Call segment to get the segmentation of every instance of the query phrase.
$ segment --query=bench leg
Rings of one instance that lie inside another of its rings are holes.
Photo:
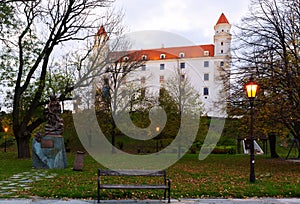
[[[97,203],[100,203],[100,184],[98,182],[97,195]]]
[[[98,169],[97,185],[97,203],[100,203],[100,180],[101,182],[100,174],[100,170]]]
[[[168,186],[168,203],[170,203],[170,193],[171,185],[171,181],[169,179]]]

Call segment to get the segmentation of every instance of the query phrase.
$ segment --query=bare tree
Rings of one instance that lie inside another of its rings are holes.
[[[165,85],[166,90],[170,93],[176,104],[177,104],[180,116],[181,116],[183,111],[188,111],[189,113],[194,112],[199,112],[203,111],[198,92],[193,88],[188,77],[188,74],[182,71],[182,70],[178,65],[175,69],[172,76],[168,79]],[[195,110],[193,109],[196,108]]]
[[[177,124],[182,124],[181,120],[187,119],[191,116],[195,115],[195,117],[202,115],[203,109],[199,94],[194,88],[191,84],[187,73],[184,73],[178,64],[174,70],[173,75],[169,78],[164,86],[164,88],[170,95],[178,111]],[[179,140],[178,145],[178,158],[182,157],[181,156],[181,147],[186,141]],[[179,128],[179,137],[183,134],[182,127],[180,127]],[[193,119],[197,120],[200,118],[195,118]],[[189,127],[183,127],[184,129]]]
[[[241,26],[238,26],[239,30],[237,37],[238,41],[236,45],[237,49],[235,50],[238,69],[232,72],[235,76],[235,82],[231,88],[235,87],[233,97],[235,97],[231,107],[235,107],[241,114],[245,114],[243,110],[247,110],[247,104],[242,100],[243,88],[244,83],[253,75],[260,86],[259,95],[256,105],[256,117],[259,118],[261,130],[256,130],[268,133],[272,133],[280,131],[275,127],[282,127],[283,124],[295,138],[300,139],[300,86],[299,82],[300,72],[300,61],[299,50],[300,42],[299,38],[300,20],[300,0],[294,0],[289,1],[281,0],[252,0],[249,14],[242,19]]]
[[[142,87],[134,85],[141,80],[137,79],[133,76],[129,76],[139,70],[145,62],[142,57],[142,53],[139,51],[128,51],[130,48],[130,42],[125,40],[121,41],[118,40],[117,42],[113,42],[113,45],[118,45],[118,51],[114,51],[109,53],[109,62],[105,68],[106,72],[102,81],[98,85],[98,90],[99,95],[98,100],[98,110],[103,111],[105,108],[110,116],[111,127],[112,152],[114,153],[116,126],[116,124],[113,118],[115,116],[121,112],[127,111],[128,113],[133,107],[133,103],[141,93]]]
[[[4,69],[1,74],[2,77],[12,81],[13,87],[13,103],[12,107],[13,125],[13,131],[17,142],[19,158],[26,158],[30,157],[29,143],[32,131],[45,121],[42,117],[36,117],[37,113],[42,110],[43,105],[47,103],[44,93],[46,88],[47,73],[49,73],[49,61],[63,51],[67,51],[75,48],[68,42],[73,42],[79,46],[78,42],[83,41],[93,36],[100,23],[104,21],[104,16],[100,15],[102,9],[112,4],[113,0],[53,0],[51,1],[42,0],[30,1],[15,2],[9,1],[5,3],[15,9],[15,18],[20,21],[20,25],[10,30],[4,38],[11,39],[0,45],[6,52],[1,54],[7,56],[1,58],[1,65]],[[60,101],[66,100],[68,94],[74,89],[75,85],[66,83],[64,88],[58,97]]]

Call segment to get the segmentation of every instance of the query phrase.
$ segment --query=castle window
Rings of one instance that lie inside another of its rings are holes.
[[[163,84],[164,82],[164,76],[162,74],[160,77],[160,83]]]
[[[224,61],[221,61],[220,64],[221,67],[225,66],[224,65]]]
[[[160,70],[164,70],[165,68],[165,64],[160,64]]]
[[[209,94],[209,89],[206,87],[204,87],[203,90],[203,94],[204,96],[208,96]]]
[[[126,84],[127,80],[126,82],[126,78],[125,76],[122,80],[122,84]]]
[[[209,61],[204,61],[204,67],[209,67]]]
[[[183,69],[185,68],[185,62],[181,62],[180,64],[180,68]]]
[[[225,43],[221,42],[221,46],[223,46],[223,44]]]
[[[206,73],[204,75],[204,81],[209,81],[209,75],[210,74]]]
[[[147,55],[143,55],[142,58],[143,61],[146,61],[147,59]]]
[[[184,53],[182,52],[179,54],[180,58],[184,58]]]
[[[125,56],[127,57],[124,57],[123,59],[125,62],[129,60],[129,57]]]
[[[185,75],[183,74],[181,74],[181,79],[180,77],[181,82],[185,80]]]
[[[160,59],[165,59],[165,54],[161,54],[160,57]]]
[[[204,56],[209,56],[209,51],[204,51]]]
[[[221,50],[221,54],[223,54],[223,50]]]
[[[145,64],[141,66],[141,70],[144,71],[146,71],[146,65]]]

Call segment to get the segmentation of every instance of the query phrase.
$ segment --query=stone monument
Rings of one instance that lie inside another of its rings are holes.
[[[44,135],[38,132],[33,140],[32,147],[33,167],[38,168],[61,169],[67,167],[67,163],[66,152],[64,143],[64,139],[62,135],[64,127],[63,119],[60,117],[61,111],[61,107],[55,95],[50,95],[50,101],[47,107],[47,123],[45,126],[45,131]]]

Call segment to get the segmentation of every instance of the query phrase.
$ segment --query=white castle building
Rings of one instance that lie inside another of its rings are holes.
[[[130,76],[138,79],[143,86],[159,89],[172,74],[174,74],[174,70],[176,67],[180,67],[183,78],[187,77],[194,88],[199,92],[204,109],[204,114],[213,117],[226,117],[225,102],[221,103],[225,98],[227,94],[224,94],[224,84],[229,84],[229,79],[221,79],[222,72],[225,70],[229,71],[231,62],[230,55],[231,40],[232,36],[230,32],[231,26],[223,12],[214,27],[215,33],[213,37],[213,44],[196,45],[192,46],[168,47],[153,49],[144,49],[137,52],[142,52],[142,56],[145,63],[140,69]],[[99,38],[105,39],[107,35],[102,25],[97,34]]]

